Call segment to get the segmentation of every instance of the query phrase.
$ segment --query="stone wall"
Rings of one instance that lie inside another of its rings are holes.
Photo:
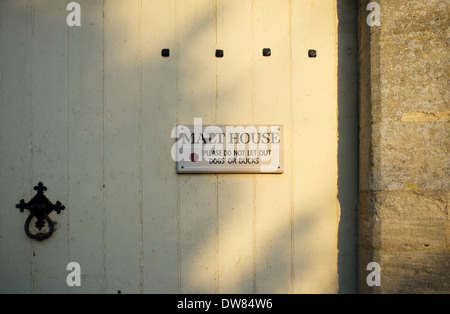
[[[449,87],[450,57],[449,53],[450,35],[450,2],[437,0],[422,1],[402,0],[378,0],[381,7],[381,25],[370,27],[366,20],[369,13],[366,8],[370,1],[359,1],[359,72],[360,167],[359,190],[359,292],[364,293],[450,293],[450,221],[449,217],[450,181],[450,96]],[[378,262],[381,267],[381,286],[369,287],[365,280],[370,272],[365,269],[369,262]]]

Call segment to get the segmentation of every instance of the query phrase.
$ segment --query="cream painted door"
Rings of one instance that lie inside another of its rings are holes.
[[[58,0],[1,0],[1,101],[0,292],[65,293],[270,293],[337,292],[337,239],[339,218],[337,152],[337,9],[335,0],[80,0],[81,26],[68,27],[66,2]],[[171,155],[171,130],[178,124],[192,124],[195,118],[202,118],[205,124],[283,124],[285,133],[285,172],[280,175],[210,175],[177,175]],[[14,207],[22,199],[29,200],[35,195],[33,188],[40,180],[48,187],[46,194],[51,201],[59,200],[67,207],[61,214],[51,213],[57,229],[49,239],[39,242],[26,237],[23,227],[27,215]],[[66,283],[68,262],[77,262],[81,267],[81,286],[70,287]],[[225,51],[222,59],[215,56],[216,48]],[[170,49],[170,56],[162,58],[161,49]],[[271,48],[271,56],[263,56],[263,48]],[[313,58],[308,50],[317,50]]]

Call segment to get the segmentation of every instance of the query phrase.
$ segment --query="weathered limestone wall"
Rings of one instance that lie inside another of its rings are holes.
[[[449,90],[450,54],[450,2],[439,0],[416,1],[410,0],[377,0],[381,7],[381,25],[369,27],[366,21],[369,12],[365,9],[370,1],[365,0],[359,2],[360,140],[359,225],[359,291],[363,293],[450,293],[450,220],[449,216],[450,184],[450,94]],[[365,267],[371,262],[378,262],[381,267],[381,286],[369,287],[366,282],[368,272]]]

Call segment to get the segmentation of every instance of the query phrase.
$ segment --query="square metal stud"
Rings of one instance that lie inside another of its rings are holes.
[[[263,53],[263,56],[267,57],[271,56],[271,49],[269,48],[263,48],[262,55]]]
[[[162,49],[161,53],[162,57],[169,57],[170,55],[170,49],[169,49],[165,48],[167,49]]]
[[[222,58],[224,55],[224,51],[219,49],[217,49],[215,53],[215,56],[218,58]]]
[[[312,50],[312,49],[308,51],[308,56],[311,58],[315,58],[317,57],[317,53],[316,50]]]

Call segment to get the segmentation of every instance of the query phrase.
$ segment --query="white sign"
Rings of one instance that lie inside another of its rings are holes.
[[[177,173],[283,173],[283,133],[283,129],[281,125],[257,126],[217,126],[211,125],[203,126],[200,119],[195,119],[196,123],[190,126],[178,125],[172,132],[172,136],[176,141],[172,148],[172,157],[176,162]]]

